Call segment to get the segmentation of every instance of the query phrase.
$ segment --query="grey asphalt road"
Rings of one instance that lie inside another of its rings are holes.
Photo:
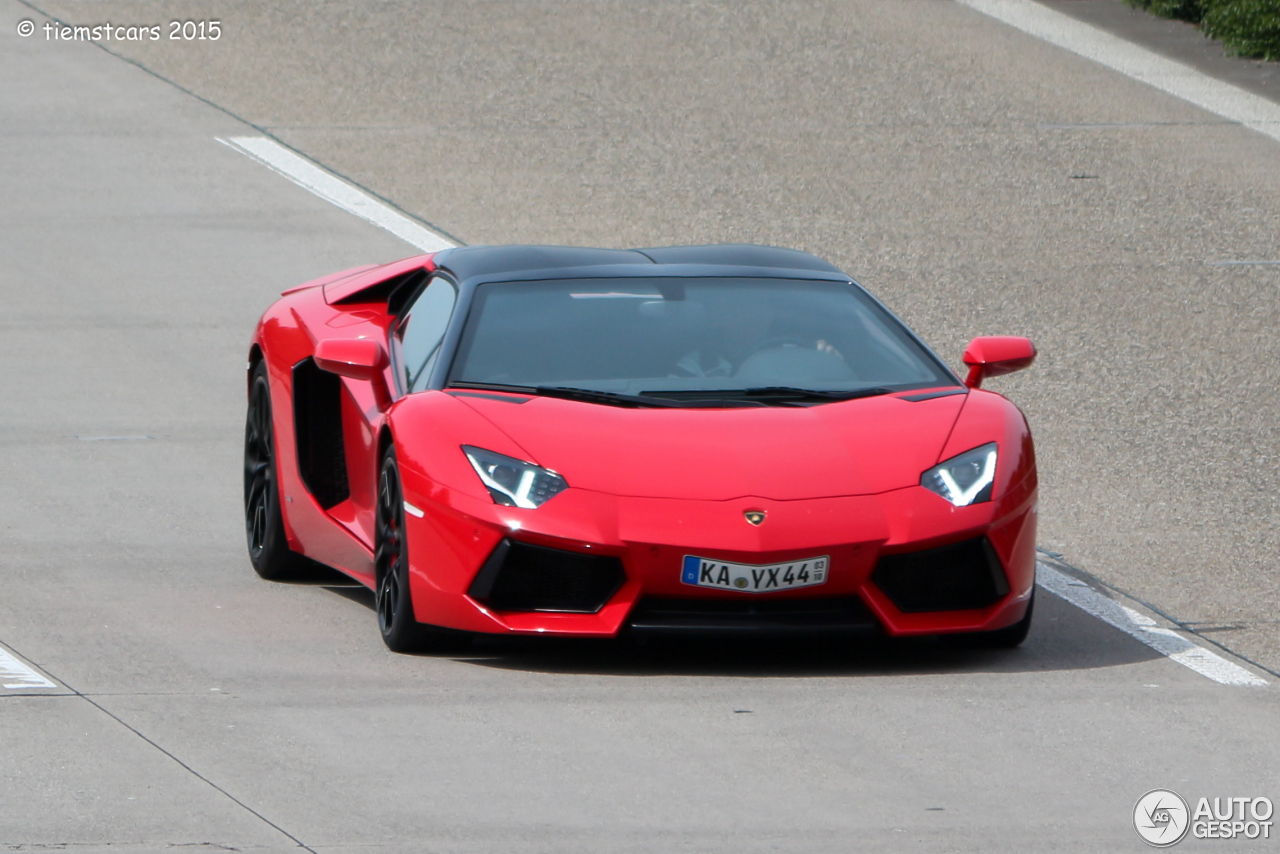
[[[1027,334],[1041,347],[1036,369],[1000,384],[1030,414],[1043,466],[1042,543],[1072,562],[1256,661],[1280,672],[1280,613],[1277,382],[1280,266],[1223,265],[1235,261],[1280,260],[1280,150],[1275,142],[952,3],[937,0],[664,3],[623,0],[350,4],[306,2],[231,3],[194,0],[180,5],[184,20],[221,19],[224,35],[216,42],[125,43],[112,48],[261,128],[468,243],[540,242],[612,246],[743,241],[798,247],[829,258],[878,293],[955,364],[969,338],[981,334]],[[34,5],[71,22],[166,22],[177,16],[170,2],[34,0]]]
[[[35,14],[12,0],[0,0],[0,400],[0,643],[48,674],[57,687],[0,692],[0,844],[8,850],[153,853],[181,847],[332,851],[1145,851],[1130,823],[1134,800],[1161,785],[1190,797],[1280,796],[1277,686],[1243,689],[1210,682],[1044,592],[1029,642],[1014,654],[979,653],[932,643],[755,647],[486,642],[458,657],[392,656],[381,647],[367,595],[334,577],[288,586],[258,581],[244,557],[239,475],[244,349],[255,318],[281,288],[334,269],[411,254],[408,246],[313,197],[214,140],[251,131],[231,116],[92,46],[18,38],[15,22]],[[1020,331],[1035,336],[1045,354],[1035,369],[1000,386],[1030,412],[1044,462],[1043,539],[1072,560],[1189,620],[1234,626],[1232,645],[1274,663],[1274,386],[1275,267],[1213,267],[1211,260],[1274,258],[1280,157],[1275,145],[948,3],[819,5],[522,4],[429,6],[219,5],[225,44],[137,47],[137,59],[470,242],[529,240],[618,245],[736,239],[810,248],[854,272],[950,356],[973,334]],[[59,4],[64,17],[150,23],[172,18],[163,5]],[[1275,843],[1186,841],[1187,849],[1274,850]]]

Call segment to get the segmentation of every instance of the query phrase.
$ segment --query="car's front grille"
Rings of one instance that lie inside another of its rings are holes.
[[[753,597],[738,599],[644,598],[632,609],[627,625],[637,632],[729,632],[766,634],[819,633],[870,633],[878,631],[878,622],[859,597],[762,599]]]
[[[504,539],[495,549],[477,575],[468,592],[471,597],[498,611],[531,611],[585,613],[597,613],[621,586],[626,578],[619,558],[583,554]]]
[[[881,558],[872,576],[874,582],[903,613],[916,613],[973,609],[988,607],[1009,593],[1009,586],[998,556],[986,536],[925,550],[885,556]]]

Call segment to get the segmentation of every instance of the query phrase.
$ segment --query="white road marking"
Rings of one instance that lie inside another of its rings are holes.
[[[1037,566],[1037,583],[1045,589],[1134,638],[1174,661],[1220,684],[1246,686],[1266,686],[1268,682],[1242,667],[1195,643],[1175,630],[1161,626],[1153,619],[1041,561]]]
[[[433,252],[456,246],[452,242],[396,211],[391,207],[300,156],[273,140],[265,137],[216,138],[220,142],[248,156],[321,198],[387,231],[424,252]]]
[[[1191,103],[1210,112],[1250,128],[1280,142],[1280,105],[1205,74],[1113,35],[1029,0],[956,0],[962,4],[1043,40],[1073,52]]]
[[[0,684],[4,689],[19,690],[37,688],[58,688],[57,684],[49,680],[15,657],[3,648],[0,648]]]

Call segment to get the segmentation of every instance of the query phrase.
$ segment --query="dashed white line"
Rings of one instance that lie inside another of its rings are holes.
[[[46,678],[4,649],[0,646],[0,684],[4,689],[15,690],[46,688],[58,688],[57,684]]]
[[[1075,53],[1193,104],[1210,112],[1250,128],[1280,142],[1280,105],[1205,74],[1030,0],[956,0],[964,5],[1031,35]]]
[[[389,206],[297,154],[275,141],[265,137],[216,138],[222,143],[248,156],[321,198],[387,231],[424,252],[434,252],[457,245],[393,209]]]
[[[1037,568],[1037,584],[1095,617],[1122,631],[1172,660],[1220,684],[1240,686],[1267,686],[1268,682],[1242,667],[1201,646],[1174,630],[1160,625],[1153,619],[1041,561]]]

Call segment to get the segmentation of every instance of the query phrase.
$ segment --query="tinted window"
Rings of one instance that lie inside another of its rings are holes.
[[[448,280],[435,277],[415,301],[398,328],[405,386],[409,392],[422,390],[426,383],[437,355],[456,300],[456,291]]]
[[[841,282],[738,278],[591,279],[479,285],[449,380],[459,382],[570,386],[634,394],[667,390],[726,390],[776,385],[839,391],[878,386],[949,385],[955,380],[890,316],[855,286]]]

